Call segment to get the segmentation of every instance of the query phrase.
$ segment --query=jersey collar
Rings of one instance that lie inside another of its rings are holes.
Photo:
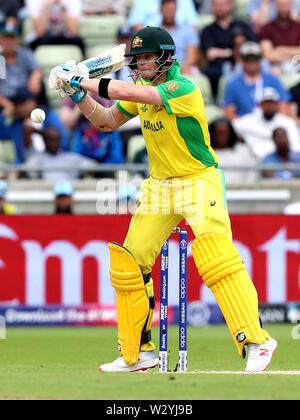
[[[178,79],[181,75],[180,69],[180,65],[177,59],[174,64],[172,66],[168,72],[167,77],[167,81],[172,81],[170,80]]]

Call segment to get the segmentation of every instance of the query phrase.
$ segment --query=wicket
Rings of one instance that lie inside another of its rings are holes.
[[[179,233],[179,371],[183,372],[187,371],[187,230],[176,227],[172,233]],[[168,372],[168,282],[169,260],[169,239],[167,239],[162,248],[161,253],[161,273],[160,296],[160,334],[159,365],[159,372]]]

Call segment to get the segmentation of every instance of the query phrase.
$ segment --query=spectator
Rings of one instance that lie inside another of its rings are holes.
[[[211,139],[211,144],[217,155],[219,160],[219,164],[221,168],[224,166],[240,166],[246,163],[249,165],[255,165],[256,161],[250,151],[247,145],[239,142],[236,134],[230,122],[225,119],[218,119],[211,124],[209,128]],[[226,183],[240,183],[255,181],[255,173],[250,171],[225,170],[225,175]]]
[[[232,40],[234,31],[238,28],[244,33],[247,39],[253,40],[257,39],[249,25],[243,21],[235,19],[233,15],[233,10],[234,4],[232,0],[212,0],[212,10],[216,19],[214,23],[204,28],[201,37],[201,46],[208,64],[205,70],[206,75],[209,77],[211,83],[214,96],[216,97],[217,95],[219,80],[222,74],[222,68],[224,63],[231,60],[233,55],[232,46]]]
[[[272,136],[275,146],[275,152],[268,155],[263,161],[264,164],[274,164],[295,163],[300,164],[300,154],[296,152],[291,151],[288,136],[286,130],[283,128],[277,128],[274,132]],[[286,180],[290,180],[294,177],[300,177],[300,171],[282,170],[263,170],[263,176],[270,178],[278,178]]]
[[[72,150],[74,152],[95,160],[100,163],[114,164],[115,163],[125,163],[125,158],[123,152],[122,141],[118,131],[107,132],[103,132],[86,121],[81,125],[80,129],[75,131]]]
[[[242,73],[242,58],[240,53],[240,49],[243,44],[248,41],[247,35],[242,28],[237,28],[233,30],[232,39],[232,46],[231,44],[232,51],[232,55],[231,59],[227,61],[223,64],[222,73],[227,79],[229,79],[237,75]]]
[[[248,3],[248,14],[256,32],[259,32],[262,26],[266,25],[277,17],[277,12],[275,2],[276,4],[276,0],[250,0]],[[292,9],[292,16],[293,21],[298,19],[298,5],[297,0],[293,0]]]
[[[0,181],[0,215],[15,215],[17,214],[17,210],[15,206],[7,203],[6,198],[7,187],[7,183],[5,181],[1,180]]]
[[[203,14],[210,14],[211,12],[211,4],[210,0],[193,0],[195,7],[197,11],[200,15]]]
[[[13,142],[15,151],[15,163],[22,163],[24,160],[23,129],[24,118],[25,119],[27,115],[29,117],[30,113],[34,108],[32,104],[34,100],[32,95],[27,92],[25,92],[9,100],[3,97],[0,97],[0,101],[2,109],[2,114],[0,114],[0,140],[10,140]]]
[[[293,20],[292,13],[292,0],[276,0],[277,18],[268,24],[262,27],[259,35],[263,54],[264,57],[272,64],[273,72],[279,75],[285,73],[289,73],[292,65],[291,61],[294,56],[300,54],[300,22]]]
[[[54,212],[56,215],[61,214],[73,214],[74,198],[73,200],[74,190],[72,184],[66,181],[62,181],[57,183],[54,188],[54,193],[55,197],[54,202],[55,209]]]
[[[243,44],[249,41],[243,29],[238,27],[233,31],[232,48],[233,53],[231,60],[224,63],[222,72],[224,77],[228,80],[234,77],[243,73],[243,62],[240,50]],[[269,62],[264,59],[261,62],[261,67],[264,72],[270,72],[270,67]]]
[[[23,128],[25,151],[24,155],[27,160],[31,154],[37,151],[40,152],[45,152],[45,146],[44,142],[43,135],[44,130],[50,127],[54,127],[59,131],[61,139],[61,148],[66,151],[68,151],[70,147],[70,141],[68,133],[66,128],[60,118],[58,114],[54,111],[50,109],[45,109],[46,118],[44,122],[40,124],[36,124],[31,121],[31,119],[27,118],[24,123]],[[33,109],[37,108],[37,103],[35,103]]]
[[[242,116],[253,112],[256,106],[260,105],[264,88],[271,87],[275,89],[279,95],[279,112],[288,114],[289,110],[289,106],[288,102],[291,98],[290,93],[286,91],[277,77],[268,73],[262,71],[261,66],[261,49],[259,45],[253,42],[248,42],[242,45],[241,51],[243,66],[243,73],[228,82],[225,89],[223,105],[225,116],[231,121]]]
[[[29,18],[31,18],[34,31],[30,40],[30,45],[32,49],[36,49],[39,45],[46,45],[53,44],[57,45],[64,44],[69,44],[76,45],[81,48],[84,57],[85,53],[84,43],[82,39],[79,35],[79,31],[81,11],[81,0],[74,0],[70,1],[66,0],[27,0],[27,6]]]
[[[28,90],[34,96],[39,97],[42,93],[42,80],[43,74],[41,68],[35,59],[34,55],[31,50],[20,47],[19,34],[16,28],[11,25],[6,25],[0,29],[0,45],[2,49],[1,55],[4,57],[6,65],[6,75],[5,79],[0,79],[0,106],[5,109],[4,111],[6,115],[14,115],[14,107],[11,99],[19,95],[20,91]]]
[[[24,22],[27,18],[27,0],[17,0],[18,4],[19,4],[18,17],[19,24],[18,26],[20,30],[22,29]]]
[[[130,4],[129,0],[113,0],[115,1],[109,0],[82,0],[83,13],[87,15],[94,15],[101,14],[105,15],[116,14],[120,16],[127,17],[127,15]]]
[[[75,153],[61,150],[61,136],[59,130],[54,127],[48,127],[43,132],[43,136],[45,144],[45,152],[33,154],[26,162],[27,166],[34,169],[35,166],[49,168],[57,168],[57,170],[53,171],[32,172],[28,173],[31,178],[36,178],[40,177],[45,180],[76,179],[80,178],[81,174],[80,170],[85,169],[86,171],[89,167],[94,165],[93,161]],[[64,167],[73,168],[73,171],[67,171],[60,169]]]
[[[160,27],[162,23],[162,17],[160,13],[161,0],[135,0],[129,14],[128,20],[128,24],[134,27],[135,31],[139,30],[146,26],[153,26]],[[178,6],[176,17],[176,22],[178,25],[189,26],[191,25],[197,28],[199,23],[199,17],[196,10],[192,0],[177,0]]]
[[[298,126],[299,128],[300,126],[300,81],[299,83],[292,87],[290,91],[292,97],[290,107],[292,115],[293,118]]]
[[[134,31],[132,27],[128,25],[127,25],[120,27],[117,34],[117,44],[125,44],[126,46],[126,53],[130,52],[131,46],[131,41],[133,37],[134,33]],[[117,80],[121,80],[129,82],[130,80],[130,71],[128,67],[129,61],[130,63],[131,59],[129,56],[129,59],[127,56],[126,61],[126,65],[122,67],[119,71],[117,71],[114,75]]]
[[[11,139],[15,145],[16,153],[16,163],[22,163],[36,150],[44,151],[43,142],[37,137],[41,134],[41,130],[51,126],[55,126],[60,131],[62,140],[62,148],[66,151],[69,147],[69,140],[67,131],[56,112],[46,109],[46,119],[42,124],[36,125],[30,119],[30,114],[38,105],[37,101],[31,94],[26,91],[20,93],[17,97],[13,98],[14,113],[13,117],[7,118],[3,115],[0,114],[0,139],[6,140]]]
[[[38,103],[47,103],[42,81],[42,71],[35,59],[34,55],[31,50],[19,47],[18,31],[10,25],[7,25],[0,30],[0,45],[2,48],[2,55],[5,60],[5,78],[0,79],[0,139],[10,139],[14,141],[15,145],[18,163],[23,162],[23,123],[24,119],[29,117],[31,112]]]
[[[176,47],[176,57],[180,64],[182,74],[192,74],[199,73],[197,66],[196,68],[198,58],[199,48],[199,41],[197,31],[190,25],[181,26],[176,24],[175,19],[177,8],[177,4],[176,0],[162,0],[161,3],[162,27],[168,31],[174,39]]]
[[[1,27],[6,24],[11,25],[16,28],[18,25],[18,12],[20,8],[20,5],[18,0],[1,0],[0,7],[0,27]]]
[[[275,128],[281,127],[285,129],[291,144],[294,151],[300,151],[300,145],[299,132],[293,119],[278,112],[279,106],[279,96],[276,90],[272,88],[266,88],[263,92],[261,103],[259,108],[255,109],[253,113],[244,116],[233,121],[234,128],[238,135],[243,138],[255,156],[260,159],[264,158],[266,155],[275,151],[274,143],[272,137]]]

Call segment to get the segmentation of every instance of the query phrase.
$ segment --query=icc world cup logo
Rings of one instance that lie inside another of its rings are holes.
[[[187,248],[187,244],[186,239],[185,241],[184,239],[180,241],[180,249],[185,250]]]
[[[169,243],[165,242],[162,248],[164,251],[168,250],[168,244]]]

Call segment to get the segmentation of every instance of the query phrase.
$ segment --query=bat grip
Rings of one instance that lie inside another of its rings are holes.
[[[56,88],[60,88],[59,89],[63,87],[65,84],[65,82],[59,79],[56,81]]]

